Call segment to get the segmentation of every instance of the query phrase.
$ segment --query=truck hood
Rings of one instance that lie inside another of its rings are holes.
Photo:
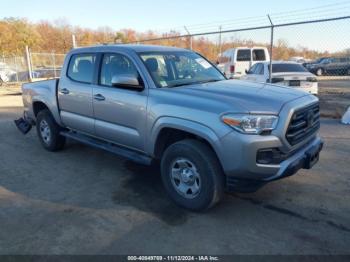
[[[281,86],[262,83],[256,83],[237,80],[225,80],[223,81],[185,86],[173,88],[172,92],[179,93],[195,97],[193,101],[195,103],[196,99],[203,98],[210,108],[215,102],[221,104],[225,111],[229,111],[233,113],[259,113],[278,114],[284,104],[304,96],[309,96],[309,94],[285,86]]]

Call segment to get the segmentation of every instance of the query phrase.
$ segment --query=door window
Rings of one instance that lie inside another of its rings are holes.
[[[255,70],[255,74],[262,75],[264,74],[264,67],[262,63],[258,63],[256,69]]]
[[[251,61],[251,50],[249,49],[242,49],[237,51],[237,61]]]
[[[253,61],[265,61],[266,59],[265,50],[263,49],[254,49],[253,52]]]
[[[100,79],[100,84],[106,86],[112,86],[112,78],[115,76],[134,76],[138,78],[139,76],[138,72],[135,66],[131,60],[127,57],[125,55],[119,54],[105,54],[103,57],[101,68]]]
[[[92,83],[93,80],[94,66],[96,59],[96,55],[94,54],[78,54],[72,56],[69,65],[67,74],[70,79],[76,81],[86,83]]]
[[[257,68],[257,64],[255,64],[249,69],[248,74],[255,74],[256,68]]]

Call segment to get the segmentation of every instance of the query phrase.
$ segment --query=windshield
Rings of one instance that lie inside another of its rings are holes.
[[[199,83],[211,82],[225,80],[225,78],[214,66],[201,56],[193,52],[179,51],[168,51],[166,52],[148,52],[139,54],[141,58],[153,79],[157,87],[174,87]]]
[[[291,64],[286,63],[284,64],[273,64],[272,67],[272,72],[275,73],[293,72],[308,72],[302,65],[298,64]]]

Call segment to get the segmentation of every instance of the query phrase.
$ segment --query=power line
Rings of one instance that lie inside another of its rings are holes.
[[[269,14],[274,22],[285,22],[295,20],[305,20],[305,16],[307,16],[307,19],[318,17],[316,16],[309,17],[310,14],[315,14],[315,10],[319,15],[328,16],[344,16],[344,9],[350,8],[350,2],[348,1],[341,2],[330,4],[318,6],[311,8],[298,9],[289,11],[274,13]],[[234,19],[217,21],[205,23],[189,25],[186,27],[190,30],[194,32],[202,32],[206,30],[212,30],[221,26],[223,27],[232,29],[242,25],[250,26],[254,25],[269,24],[265,16],[256,16],[252,17],[243,17]],[[157,31],[183,31],[183,26],[174,27],[170,30],[165,28],[156,30]],[[343,13],[340,14],[336,13],[338,10]],[[290,17],[295,17],[293,19]]]

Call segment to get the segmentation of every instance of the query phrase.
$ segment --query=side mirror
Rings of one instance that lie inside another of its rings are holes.
[[[133,75],[125,75],[123,76],[113,76],[112,79],[111,83],[113,87],[119,87],[123,88],[139,90],[140,91],[144,89],[144,86],[140,84],[140,83],[137,77]]]
[[[250,74],[250,71],[246,69],[245,72],[246,74]]]

